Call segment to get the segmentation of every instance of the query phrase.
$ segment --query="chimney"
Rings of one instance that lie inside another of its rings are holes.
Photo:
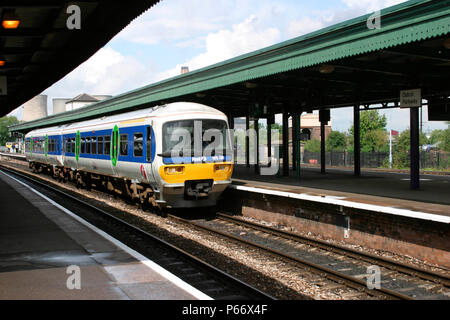
[[[189,68],[186,66],[182,66],[181,69],[181,74],[184,74],[189,72]]]

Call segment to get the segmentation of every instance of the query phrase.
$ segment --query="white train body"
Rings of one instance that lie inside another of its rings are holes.
[[[233,168],[232,153],[224,150],[232,150],[226,115],[211,107],[194,103],[181,102],[79,122],[35,130],[28,133],[25,138],[27,160],[33,164],[44,165],[71,171],[88,173],[112,178],[116,181],[122,179],[134,184],[151,187],[154,192],[156,202],[163,206],[180,207],[214,206],[219,196],[230,182]],[[206,156],[195,154],[184,155],[179,153],[174,158],[168,147],[173,148],[173,137],[180,128],[191,130],[199,123],[206,128],[216,128],[224,133],[220,148],[225,151],[219,155]]]

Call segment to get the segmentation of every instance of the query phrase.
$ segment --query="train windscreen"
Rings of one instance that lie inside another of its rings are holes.
[[[226,122],[222,120],[206,119],[200,120],[183,120],[168,122],[163,125],[163,152],[161,156],[174,158],[179,157],[220,157],[223,159],[227,154],[226,150],[230,143],[227,134],[227,126]]]

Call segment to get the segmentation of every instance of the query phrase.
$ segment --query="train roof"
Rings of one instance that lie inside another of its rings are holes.
[[[176,102],[159,106],[118,114],[107,116],[103,116],[99,118],[83,121],[71,123],[34,130],[27,133],[25,137],[34,136],[38,136],[42,134],[47,134],[53,131],[57,134],[61,130],[65,130],[76,127],[82,124],[84,126],[97,125],[99,120],[103,122],[111,122],[137,119],[145,117],[154,117],[165,116],[186,113],[196,113],[200,112],[204,113],[208,113],[225,116],[224,113],[214,108],[201,104],[189,102]]]

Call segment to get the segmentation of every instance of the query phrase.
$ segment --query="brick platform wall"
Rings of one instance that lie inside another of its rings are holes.
[[[229,189],[224,192],[224,198],[219,204],[220,208],[237,215],[241,215],[281,224],[302,232],[309,232],[313,235],[371,248],[409,256],[435,264],[450,267],[450,226],[447,224],[351,208],[302,200]]]

